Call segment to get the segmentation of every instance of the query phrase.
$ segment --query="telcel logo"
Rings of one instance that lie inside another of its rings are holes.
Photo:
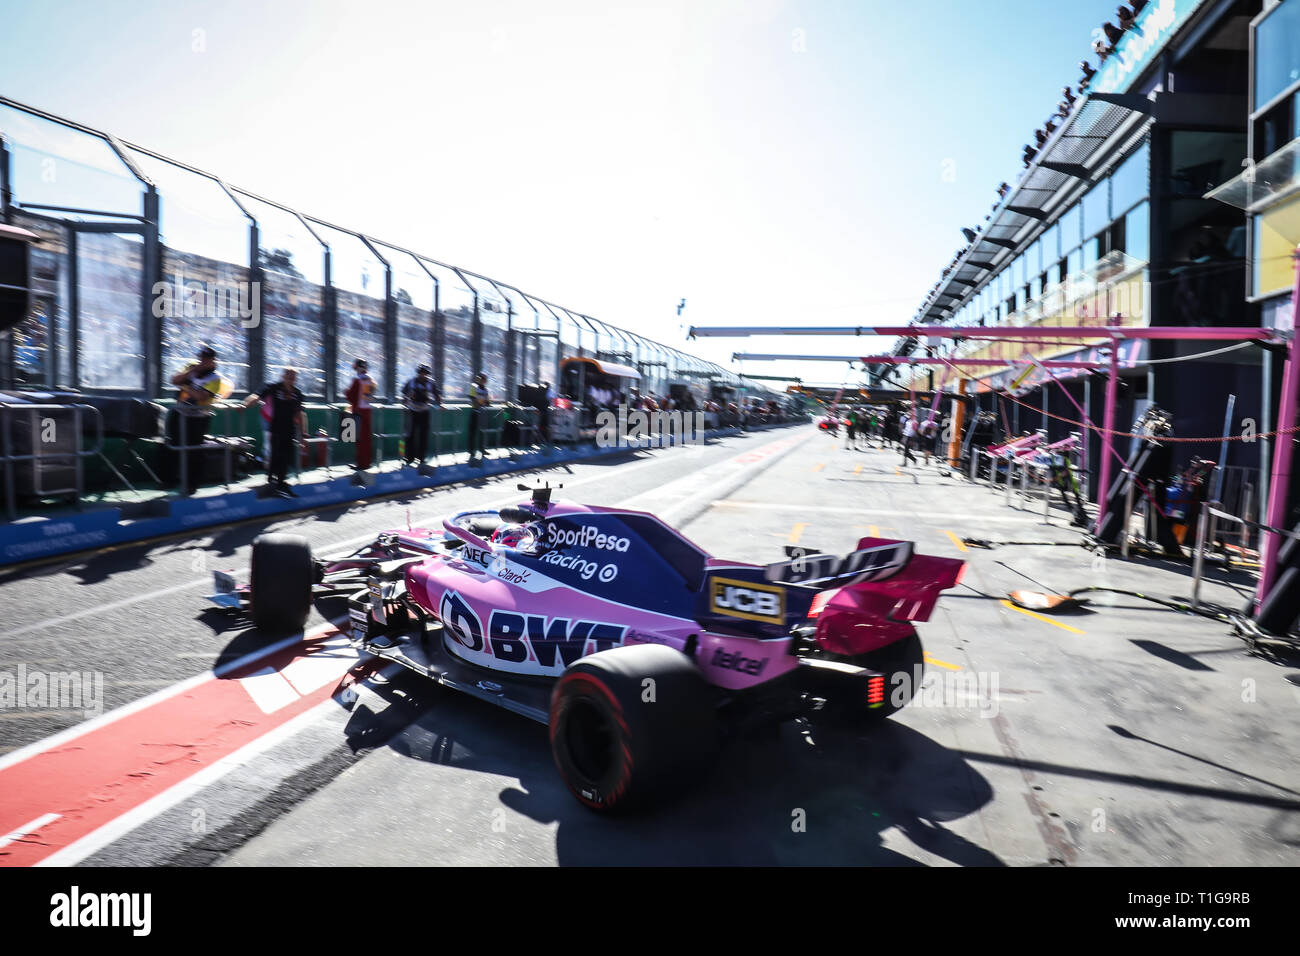
[[[715,577],[711,583],[711,606],[714,612],[722,615],[779,624],[784,621],[784,593],[781,589],[767,587],[755,583]]]
[[[737,652],[733,654],[719,647],[714,653],[710,662],[712,666],[732,670],[753,676],[760,675],[768,662],[768,658],[749,658]]]

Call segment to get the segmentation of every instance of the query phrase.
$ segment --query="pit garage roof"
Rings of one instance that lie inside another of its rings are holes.
[[[1119,134],[1131,132],[1153,108],[1154,100],[1135,94],[1095,94],[1077,100],[1074,108],[1036,155],[1015,186],[1011,188],[982,229],[917,313],[916,320],[926,324],[949,318],[972,293],[1001,268],[1028,239],[1036,224],[1051,219],[1060,210],[1074,185],[1090,182]]]

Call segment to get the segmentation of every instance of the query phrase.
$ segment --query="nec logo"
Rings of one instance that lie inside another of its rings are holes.
[[[778,624],[784,622],[784,590],[750,582],[721,578],[712,578],[710,584],[710,605],[713,612],[721,615]]]

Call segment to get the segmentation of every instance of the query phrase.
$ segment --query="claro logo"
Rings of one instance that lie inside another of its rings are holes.
[[[755,583],[718,577],[710,580],[710,605],[713,612],[722,615],[750,620],[779,624],[784,623],[784,590]]]

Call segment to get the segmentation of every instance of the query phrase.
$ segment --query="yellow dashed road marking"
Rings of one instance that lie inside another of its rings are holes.
[[[863,465],[859,464],[854,468],[853,473],[855,475],[859,475],[863,469]]]
[[[1001,600],[1000,602],[1003,606],[1035,619],[1075,634],[1085,634],[1086,632],[1082,630],[1055,620],[1051,618],[1023,608],[1018,607],[1008,600]]]
[[[819,462],[811,469],[815,472],[820,472],[825,466],[825,462]]]
[[[969,548],[964,543],[956,534],[949,530],[944,529],[944,533],[948,536],[959,550],[963,552],[968,552]]]
[[[800,539],[803,532],[808,523],[800,522],[794,524],[788,538],[788,543],[792,544],[797,544]]]
[[[933,656],[928,652],[923,652],[923,658],[925,662],[949,670],[962,670],[961,666],[944,661]]]

